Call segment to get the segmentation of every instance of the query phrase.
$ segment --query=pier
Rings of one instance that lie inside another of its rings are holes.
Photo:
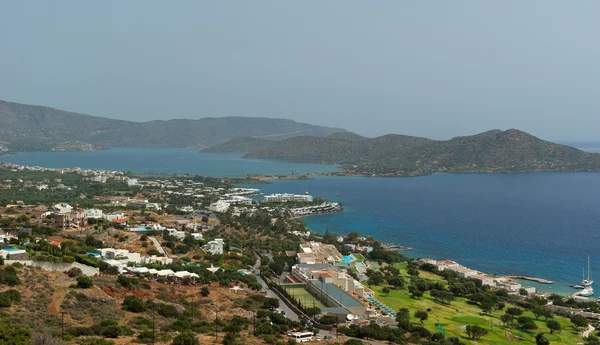
[[[401,251],[410,251],[415,249],[413,248],[391,243],[382,243],[382,247],[383,247],[388,250]]]
[[[554,284],[554,281],[548,280],[541,278],[533,277],[529,276],[515,275],[510,275],[512,276],[507,276],[508,278],[515,279],[525,280],[532,281],[543,284]]]

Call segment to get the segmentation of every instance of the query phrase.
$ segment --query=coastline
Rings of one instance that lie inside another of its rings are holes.
[[[266,181],[262,181],[262,183],[268,184],[270,182]],[[91,169],[93,171],[101,171],[103,170]],[[171,173],[167,173],[167,175],[177,175],[172,173]],[[452,258],[452,254],[450,254],[446,256]],[[493,272],[493,270],[488,270],[489,272]],[[522,275],[514,275],[517,276],[522,277]],[[245,181],[241,183],[248,183]],[[305,216],[301,218],[305,218],[307,216]],[[563,294],[567,294],[566,292]],[[544,291],[544,289],[541,290]],[[335,175],[334,173],[333,175]],[[564,282],[564,279],[563,280]]]

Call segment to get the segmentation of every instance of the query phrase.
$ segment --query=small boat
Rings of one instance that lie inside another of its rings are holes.
[[[579,295],[584,297],[588,297],[594,295],[594,290],[591,286],[587,286],[581,291],[577,293]]]
[[[585,287],[583,285],[571,284],[570,287],[577,289],[584,289]]]

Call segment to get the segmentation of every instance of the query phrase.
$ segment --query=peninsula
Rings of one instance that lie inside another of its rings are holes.
[[[529,172],[600,172],[600,154],[585,152],[575,148],[546,141],[516,129],[510,129],[505,131],[493,130],[470,136],[457,137],[444,141],[438,141],[425,138],[391,134],[373,138],[367,138],[348,132],[334,133],[326,137],[302,136],[273,142],[252,138],[245,140],[237,139],[205,149],[205,153],[228,152],[236,152],[245,153],[245,157],[313,163],[341,164],[345,174],[368,176],[418,176],[436,173],[506,173]]]

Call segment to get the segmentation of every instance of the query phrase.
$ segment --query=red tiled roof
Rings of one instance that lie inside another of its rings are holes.
[[[123,223],[127,222],[130,219],[127,217],[123,217],[125,218],[113,219],[112,222],[120,224]]]

